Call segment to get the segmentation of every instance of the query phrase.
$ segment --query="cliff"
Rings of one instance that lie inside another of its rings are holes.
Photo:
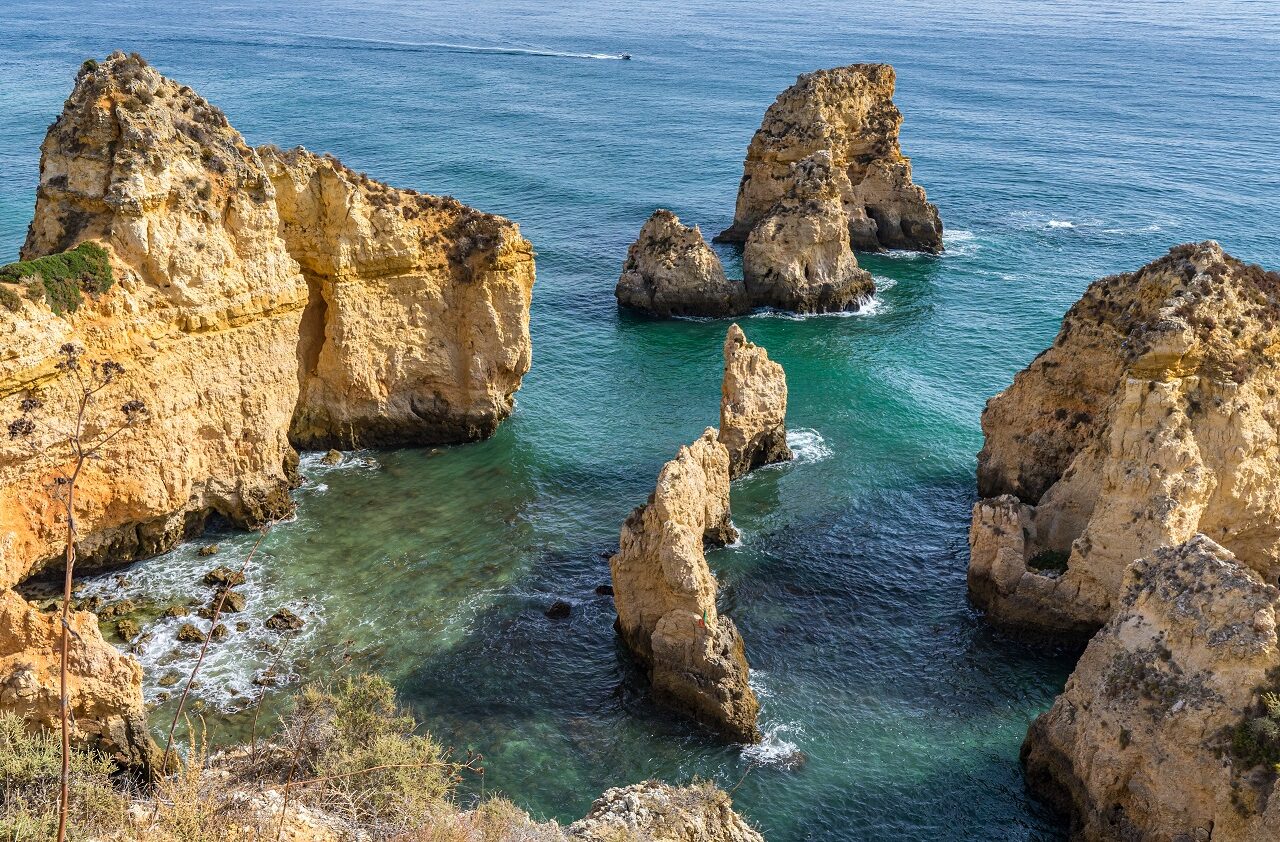
[[[1180,246],[1138,271],[1096,280],[1067,314],[1054,344],[1017,375],[1012,386],[990,400],[981,420],[986,439],[977,465],[979,494],[970,534],[969,588],[974,599],[996,622],[1038,630],[1092,633],[1112,615],[1127,565],[1160,548],[1180,544],[1198,532],[1210,536],[1269,582],[1280,576],[1280,456],[1280,419],[1274,398],[1278,375],[1280,275],[1238,261],[1212,242]]]
[[[755,742],[761,738],[755,725],[759,704],[748,683],[748,666],[741,637],[731,619],[720,616],[716,605],[717,585],[705,558],[704,545],[721,546],[736,537],[729,520],[729,453],[710,429],[663,466],[649,502],[633,511],[621,529],[619,550],[610,560],[619,632],[624,642],[648,669],[654,699],[687,714],[732,741]]]
[[[1280,796],[1275,790],[1280,759],[1280,695],[1280,671],[1280,648],[1275,627],[1280,593],[1218,544],[1201,534],[1178,546],[1161,549],[1129,566],[1115,613],[1088,646],[1061,696],[1032,726],[1022,751],[1030,786],[1073,817],[1073,838],[1087,842],[1138,838],[1152,842],[1211,839],[1217,842],[1258,842],[1280,838]]]
[[[903,117],[892,101],[896,78],[893,67],[882,64],[856,64],[802,75],[770,105],[748,148],[732,226],[718,236],[725,241],[744,242],[775,205],[792,191],[797,179],[792,165],[820,151],[829,154],[832,164],[829,187],[839,199],[853,248],[877,252],[892,247],[936,253],[942,251],[942,224],[936,207],[927,201],[924,190],[912,183],[910,161],[900,152],[899,135]]]
[[[35,213],[21,256],[26,262],[89,242],[103,249],[113,283],[89,285],[83,277],[41,277],[41,264],[21,263],[0,272],[0,420],[16,418],[21,401],[38,392],[54,415],[72,401],[72,384],[54,368],[59,346],[74,340],[90,359],[113,359],[126,370],[114,387],[120,395],[144,400],[151,414],[145,430],[117,439],[78,483],[81,569],[153,555],[197,531],[214,511],[245,527],[288,513],[297,457],[289,434],[301,446],[463,441],[487,435],[510,410],[512,396],[529,364],[528,306],[534,277],[532,249],[512,223],[442,199],[391,189],[303,151],[254,150],[228,123],[224,115],[189,88],[165,78],[139,58],[117,53],[101,64],[86,62],[64,109],[44,140]],[[0,585],[12,586],[56,559],[63,529],[45,480],[60,457],[5,439],[0,445]]]
[[[728,329],[723,351],[724,368],[718,440],[728,451],[730,479],[736,479],[762,465],[790,460],[794,456],[786,442],[785,420],[787,401],[787,387],[785,373],[781,365],[769,359],[765,349],[749,341],[739,326],[735,324]]]
[[[490,436],[512,409],[514,394],[530,365],[529,310],[534,277],[533,249],[511,221],[470,208],[450,197],[441,198],[393,188],[343,167],[336,159],[298,150],[258,149],[273,187],[283,243],[306,279],[311,296],[302,317],[297,351],[301,389],[289,436],[295,445],[311,449],[466,441]]]
[[[619,305],[660,317],[681,316],[702,316],[719,317],[745,314],[751,307],[744,284],[727,280],[719,258],[703,239],[699,228],[682,225],[675,213],[659,208],[647,220],[630,249],[615,291]]]

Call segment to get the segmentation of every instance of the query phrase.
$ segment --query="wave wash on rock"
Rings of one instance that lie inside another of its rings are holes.
[[[1067,314],[1055,342],[989,402],[981,420],[986,439],[978,464],[979,501],[974,508],[970,537],[969,591],[997,623],[1047,632],[1092,633],[1114,613],[1126,568],[1135,560],[1203,533],[1231,551],[1240,562],[1273,583],[1280,574],[1280,366],[1280,275],[1234,259],[1213,242],[1179,246],[1139,271],[1096,280]]]
[[[21,255],[26,259],[57,253],[91,240],[108,253],[116,284],[65,317],[27,295],[30,283],[7,284],[0,322],[0,419],[15,417],[21,400],[37,391],[51,408],[68,399],[67,385],[54,368],[57,348],[74,339],[89,358],[108,357],[124,365],[123,388],[151,409],[146,433],[115,442],[79,482],[80,565],[118,563],[162,552],[193,532],[214,512],[251,527],[289,512],[299,446],[451,442],[486,437],[507,414],[530,359],[528,312],[534,277],[533,251],[512,222],[442,199],[390,188],[303,150],[252,149],[216,107],[133,56],[116,53],[103,63],[85,62],[61,114],[44,139],[35,214]],[[54,560],[62,532],[45,481],[52,465],[10,441],[0,442],[0,586],[12,586]]]

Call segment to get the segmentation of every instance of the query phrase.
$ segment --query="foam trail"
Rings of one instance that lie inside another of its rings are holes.
[[[485,46],[443,42],[409,42],[330,35],[311,34],[303,37],[321,40],[356,43],[375,49],[398,51],[415,51],[436,50],[503,55],[521,55],[545,57],[588,59],[595,60],[623,60],[623,56],[616,54],[586,53],[508,46]]]

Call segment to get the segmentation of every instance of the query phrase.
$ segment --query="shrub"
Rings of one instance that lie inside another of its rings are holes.
[[[18,283],[27,278],[35,278],[39,280],[35,288],[38,294],[42,289],[44,298],[55,314],[60,315],[78,310],[84,292],[99,294],[106,292],[114,281],[107,253],[100,245],[86,241],[68,251],[0,266],[0,283]]]
[[[1260,694],[1259,704],[1255,706],[1235,728],[1232,735],[1232,752],[1249,768],[1261,765],[1271,766],[1280,773],[1280,692],[1265,691]]]
[[[1030,559],[1027,566],[1038,571],[1045,571],[1064,572],[1068,569],[1069,551],[1057,550],[1045,550],[1038,553]]]
[[[11,311],[17,312],[21,306],[21,300],[18,294],[6,286],[0,286],[0,305]]]
[[[54,837],[57,825],[61,750],[59,737],[50,732],[29,733],[23,721],[11,712],[0,713],[0,838],[10,842],[42,842]],[[124,826],[128,799],[114,788],[111,777],[115,767],[110,760],[94,752],[77,750],[71,756],[70,811],[68,825],[71,838],[80,838],[103,835]]]

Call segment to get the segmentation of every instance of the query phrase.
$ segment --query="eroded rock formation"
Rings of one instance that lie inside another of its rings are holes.
[[[1076,839],[1091,842],[1120,839],[1255,842],[1280,838],[1280,802],[1276,772],[1258,759],[1249,741],[1280,734],[1280,714],[1269,731],[1252,723],[1267,712],[1260,701],[1262,692],[1280,692],[1280,647],[1275,630],[1280,593],[1211,539],[1199,535],[1184,544],[1159,550],[1128,567],[1115,613],[1092,640],[1052,709],[1034,722],[1022,751],[1030,786],[1072,816]],[[1280,754],[1280,735],[1270,748]]]
[[[310,286],[310,302],[302,317],[298,354],[301,391],[290,435],[296,446],[314,448],[464,441],[488,437],[511,411],[514,394],[530,365],[529,310],[534,277],[533,250],[513,222],[469,208],[451,197],[441,198],[393,188],[345,168],[337,160],[298,149],[283,151],[268,147],[257,150],[274,187],[282,240]]]
[[[733,540],[736,534],[729,520],[729,453],[709,427],[700,438],[663,466],[649,502],[633,511],[622,526],[619,551],[610,559],[619,632],[628,647],[648,669],[654,699],[682,711],[730,740],[755,743],[760,737],[756,724],[758,702],[748,683],[748,666],[741,637],[731,619],[720,616],[716,605],[717,585],[704,555],[704,543],[716,547]]]
[[[620,305],[659,317],[682,316],[700,316],[719,317],[745,314],[751,307],[744,284],[727,280],[719,258],[703,239],[699,228],[684,226],[675,214],[660,208],[647,220],[629,251],[615,294]]]
[[[724,370],[718,440],[728,451],[730,479],[735,479],[762,465],[789,460],[793,455],[786,442],[785,420],[787,400],[786,377],[781,365],[770,360],[765,349],[750,342],[738,325],[734,324],[729,328],[724,346]]]
[[[512,396],[529,364],[528,306],[534,275],[532,251],[514,224],[446,200],[394,190],[308,153],[249,148],[219,110],[135,57],[116,54],[101,64],[86,61],[62,113],[44,140],[35,214],[21,256],[27,260],[91,241],[106,249],[115,278],[115,286],[62,316],[27,294],[32,284],[5,284],[0,317],[0,421],[14,418],[23,399],[39,391],[50,413],[70,404],[72,388],[54,367],[61,344],[75,341],[90,359],[112,358],[125,367],[115,393],[145,401],[151,415],[145,430],[116,439],[78,483],[81,569],[156,554],[199,529],[211,512],[248,527],[288,512],[297,459],[288,434],[307,446],[465,440],[487,435],[510,409]],[[56,559],[63,529],[47,481],[60,456],[47,452],[33,457],[23,442],[0,439],[0,586],[10,586]]]
[[[1232,551],[1241,562],[1272,583],[1280,576],[1280,407],[1275,398],[1280,379],[1275,350],[1280,346],[1280,275],[1232,259],[1214,242],[1180,246],[1140,270],[1095,281],[1066,316],[1055,342],[988,403],[981,422],[987,439],[978,463],[979,494],[970,534],[969,592],[994,621],[1025,628],[1092,633],[1113,613],[1126,566],[1136,559],[1202,532]]]
[[[654,842],[763,842],[763,837],[733,810],[730,796],[712,784],[706,783],[682,787],[675,787],[655,781],[647,782],[608,790],[594,802],[587,815],[567,828],[569,838],[591,842],[611,842],[618,839],[642,839]]]
[[[744,242],[780,201],[792,194],[800,179],[793,165],[818,152],[827,152],[832,162],[826,191],[838,197],[848,229],[848,237],[854,249],[874,251],[897,247],[935,253],[942,251],[942,224],[936,207],[927,201],[924,190],[911,182],[910,162],[901,152],[898,136],[903,117],[892,101],[896,78],[893,67],[882,64],[858,64],[803,74],[769,107],[748,148],[733,225],[718,237],[726,241]]]
[[[753,304],[801,313],[858,311],[876,290],[871,274],[859,267],[850,245],[849,226],[834,180],[830,153],[819,151],[791,166],[788,191],[759,219],[747,238],[743,253],[744,282]]]
[[[144,772],[154,768],[159,754],[147,731],[142,692],[142,671],[137,661],[104,641],[93,613],[72,611],[69,622],[72,633],[70,640],[68,688],[74,741],[98,748],[124,767]],[[61,614],[41,612],[11,590],[0,589],[0,708],[18,714],[30,727],[59,728]]]

